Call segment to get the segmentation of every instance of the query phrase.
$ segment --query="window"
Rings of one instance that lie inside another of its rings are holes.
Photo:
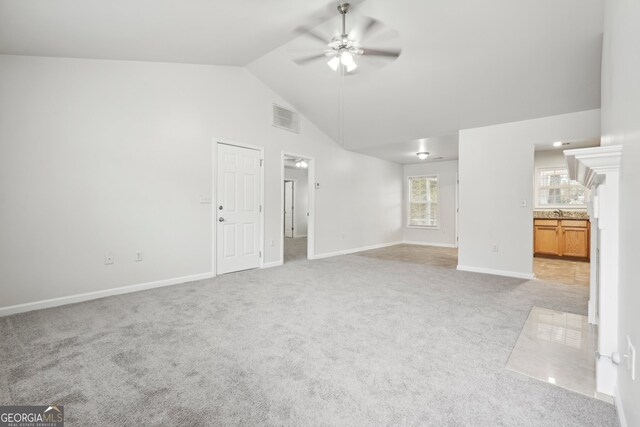
[[[536,208],[586,208],[586,188],[577,182],[570,179],[566,168],[560,167],[555,168],[540,168],[536,170]]]
[[[408,178],[408,216],[407,227],[438,227],[438,176],[413,176]]]

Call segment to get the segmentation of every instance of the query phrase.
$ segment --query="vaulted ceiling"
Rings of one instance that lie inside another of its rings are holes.
[[[317,48],[319,43],[308,37],[300,37],[278,48],[250,64],[249,69],[264,82],[278,92],[327,133],[350,149],[404,163],[415,162],[415,153],[419,147],[453,139],[458,130],[596,108],[600,107],[600,70],[604,4],[599,0],[500,0],[482,1],[452,0],[440,1],[406,0],[396,2],[369,0],[354,8],[353,13],[374,17],[399,32],[402,54],[396,61],[381,69],[369,70],[343,80],[343,106],[344,128],[340,127],[340,78],[323,61],[300,66],[290,59],[303,48]],[[327,32],[340,25],[337,13],[335,18],[319,27],[318,32]]]
[[[596,108],[600,107],[600,65],[603,22],[603,0],[498,0],[480,1],[458,0],[377,0],[357,1],[346,22],[356,24],[365,16],[376,18],[400,35],[396,40],[371,40],[380,47],[396,43],[403,49],[400,58],[380,69],[359,58],[359,74],[342,80],[322,60],[302,67],[291,60],[302,52],[321,52],[323,47],[318,41],[292,32],[299,25],[308,25],[330,38],[340,28],[335,3],[324,0],[238,0],[230,2],[203,0],[0,0],[0,53],[245,66],[345,148],[403,163],[412,162],[415,150],[439,146],[453,156],[457,130]],[[328,20],[319,19],[330,11],[335,15]]]
[[[315,19],[319,13],[326,10],[327,0],[237,0],[231,1],[209,0],[0,0],[0,53],[26,55],[169,62],[243,66],[293,38],[292,31],[302,20]]]

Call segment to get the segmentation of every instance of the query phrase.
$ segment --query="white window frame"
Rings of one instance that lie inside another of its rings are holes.
[[[551,210],[555,209],[570,210],[583,210],[588,208],[589,192],[585,187],[585,204],[581,205],[569,205],[563,204],[545,205],[541,205],[539,200],[540,186],[540,172],[547,170],[557,170],[562,169],[567,170],[566,165],[560,165],[555,167],[551,166],[539,167],[535,168],[535,189],[534,187],[535,197],[534,208],[537,210]]]
[[[405,227],[412,229],[427,229],[436,230],[440,229],[441,217],[441,200],[439,175],[435,174],[422,174],[420,175],[412,175],[406,176],[405,183],[406,204],[405,202],[406,218]],[[437,213],[437,225],[411,225],[411,202],[410,183],[411,179],[415,179],[418,178],[435,178],[438,198],[436,211]]]

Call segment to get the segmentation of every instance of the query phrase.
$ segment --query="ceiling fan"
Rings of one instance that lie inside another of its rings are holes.
[[[293,59],[297,64],[304,65],[324,59],[328,59],[327,65],[333,70],[337,71],[350,73],[354,71],[358,66],[355,59],[362,56],[381,59],[391,62],[400,56],[401,49],[397,48],[379,49],[369,48],[362,45],[362,41],[369,35],[379,30],[383,26],[379,21],[372,18],[367,18],[360,34],[360,41],[356,36],[357,31],[353,31],[350,35],[346,30],[346,16],[351,8],[351,3],[342,3],[337,6],[338,13],[340,13],[342,22],[341,33],[327,41],[325,37],[313,30],[300,27],[298,31],[318,41],[322,42],[325,47],[322,52],[313,54],[305,57]]]

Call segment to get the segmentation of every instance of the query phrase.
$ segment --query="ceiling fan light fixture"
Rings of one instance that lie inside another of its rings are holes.
[[[351,72],[357,68],[357,65],[354,60],[353,56],[351,52],[344,50],[346,51],[343,51],[340,57],[340,63],[346,67],[347,71],[347,72]]]
[[[337,71],[338,67],[340,63],[340,59],[338,56],[334,56],[331,60],[328,61],[328,65],[333,71]]]
[[[418,152],[416,154],[420,160],[425,160],[429,157],[429,153],[427,152]]]
[[[357,65],[354,60],[353,54],[346,50],[341,51],[335,56],[329,60],[327,64],[334,71],[338,71],[339,66],[344,66],[347,72],[351,72],[357,68]]]

